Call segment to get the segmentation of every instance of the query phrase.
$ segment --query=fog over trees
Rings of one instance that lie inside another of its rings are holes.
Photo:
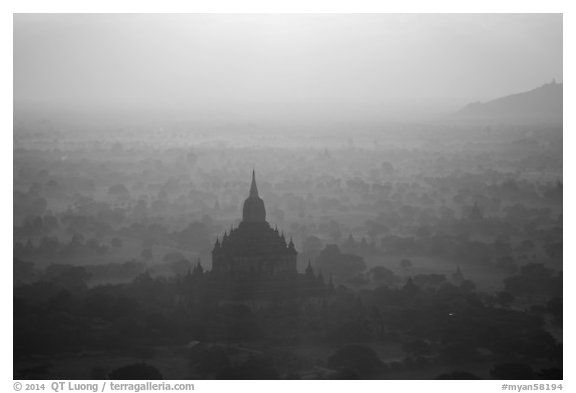
[[[563,160],[561,16],[553,15],[403,15],[213,16],[139,15],[15,15],[15,62],[13,191],[14,379],[563,379]],[[501,54],[517,42],[528,42],[517,54]],[[452,41],[463,34],[462,25],[471,26],[463,46]],[[456,70],[459,60],[478,80]],[[221,255],[219,273],[213,269],[213,256]],[[543,33],[534,43],[521,34]],[[500,53],[502,67],[498,73],[493,59]],[[51,48],[41,46],[49,37],[55,41]],[[519,65],[537,55],[530,68]],[[435,60],[426,69],[421,60]]]

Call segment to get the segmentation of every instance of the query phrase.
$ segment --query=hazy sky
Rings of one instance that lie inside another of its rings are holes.
[[[558,14],[465,14],[233,15],[186,15],[56,14],[28,15],[14,16],[14,98],[16,102],[31,101],[91,107],[168,108],[216,113],[231,107],[269,108],[292,107],[309,110],[328,107],[373,109],[407,103],[426,104],[448,103],[458,105],[473,101],[481,101],[534,88],[555,78],[562,81],[562,16]]]

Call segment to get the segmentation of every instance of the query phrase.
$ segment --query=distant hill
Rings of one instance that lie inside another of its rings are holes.
[[[503,97],[483,103],[474,103],[468,105],[456,113],[457,118],[469,120],[514,122],[517,121],[523,122],[528,121],[562,122],[563,106],[563,83],[552,82],[532,90]]]

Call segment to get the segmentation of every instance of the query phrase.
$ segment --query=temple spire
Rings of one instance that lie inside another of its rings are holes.
[[[249,196],[252,197],[258,197],[258,192],[256,184],[255,175],[255,171],[254,169],[252,175],[252,179]]]
[[[252,175],[252,180],[249,195],[245,201],[243,207],[243,222],[265,222],[266,218],[266,213],[263,200],[259,197],[255,177],[255,170],[253,170]]]

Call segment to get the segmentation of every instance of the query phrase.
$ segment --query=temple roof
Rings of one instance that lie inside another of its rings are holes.
[[[259,197],[255,177],[255,173],[253,170],[252,177],[252,181],[248,198],[245,200],[243,208],[243,220],[237,228],[232,228],[227,234],[226,232],[220,242],[217,237],[213,252],[222,255],[238,256],[242,257],[247,256],[293,255],[297,253],[293,242],[287,243],[283,233],[281,235],[277,229],[272,229],[265,219],[265,210],[263,200]]]
[[[214,252],[218,252],[232,256],[260,256],[283,255],[289,255],[296,252],[293,245],[290,247],[282,237],[275,230],[271,228],[267,222],[242,222],[239,227],[231,230],[227,237],[223,239],[221,243],[215,245]]]
[[[266,222],[266,213],[265,209],[264,202],[259,196],[255,178],[255,171],[253,170],[252,176],[252,180],[248,198],[245,201],[243,207],[243,222]]]

